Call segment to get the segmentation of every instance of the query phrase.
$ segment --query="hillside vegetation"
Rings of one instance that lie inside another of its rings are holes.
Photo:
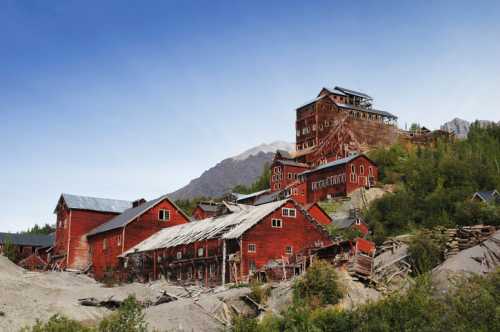
[[[388,195],[374,202],[366,213],[366,218],[373,232],[374,240],[380,242],[387,236],[410,232],[420,228],[431,228],[437,226],[453,227],[457,225],[489,224],[500,226],[500,208],[498,204],[488,205],[472,202],[470,199],[475,191],[492,190],[500,187],[500,126],[492,125],[486,128],[481,128],[477,125],[472,125],[467,140],[450,143],[438,142],[435,147],[407,149],[397,144],[389,149],[379,149],[371,152],[370,157],[379,165],[380,179],[383,183],[395,184],[397,189],[394,194]]]

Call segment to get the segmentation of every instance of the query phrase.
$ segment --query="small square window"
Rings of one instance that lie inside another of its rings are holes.
[[[256,244],[248,244],[248,252],[251,253],[255,253],[256,251]]]
[[[286,217],[295,218],[296,216],[296,210],[292,208],[283,208],[282,211],[282,216]]]
[[[159,214],[158,219],[161,221],[169,221],[170,219],[170,212],[169,210],[161,209],[160,211],[159,209]]]
[[[177,259],[182,259],[182,253],[183,252],[179,251],[177,253]]]
[[[282,228],[282,220],[280,219],[272,219],[272,227],[275,228]]]
[[[285,250],[285,254],[289,255],[293,254],[293,247],[291,246],[286,246]]]

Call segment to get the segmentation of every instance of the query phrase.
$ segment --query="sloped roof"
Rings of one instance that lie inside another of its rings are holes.
[[[262,195],[270,191],[270,189],[267,189],[263,190],[249,194],[240,194],[236,193],[237,196],[238,194],[237,202],[242,200],[246,200],[246,199]]]
[[[43,247],[49,247],[53,245],[55,236],[55,233],[47,235],[37,234],[24,234],[4,233],[0,233],[0,244],[4,244],[8,241],[14,245],[26,246]]]
[[[315,172],[332,167],[333,167],[345,164],[359,157],[363,156],[370,160],[370,159],[363,154],[353,154],[353,155],[340,159],[324,164],[321,165],[313,169],[300,173],[300,175],[304,175]]]
[[[309,165],[291,160],[277,160],[276,162],[280,163],[284,165],[291,166],[307,168],[309,168]]]
[[[238,237],[256,224],[265,217],[289,201],[287,200],[281,201],[259,206],[242,205],[240,211],[216,217],[209,218],[163,229],[122,254],[124,256],[137,252],[144,252],[162,248],[168,248],[199,241],[217,238],[233,239]]]
[[[353,95],[369,99],[373,99],[372,97],[362,92],[357,91],[336,86],[335,89],[335,90],[340,91],[348,95]]]
[[[500,195],[497,190],[494,190],[490,191],[480,191],[475,193],[474,197],[478,197],[477,196],[486,202],[490,202],[494,200],[496,196],[497,197],[500,196]]]
[[[181,213],[185,216],[188,221],[191,219],[169,199],[167,195],[164,195],[160,197],[153,200],[148,201],[136,207],[125,210],[123,213],[115,217],[109,221],[99,226],[88,233],[87,236],[90,236],[126,226],[126,225],[152,208],[161,202],[166,199],[171,204]]]
[[[331,93],[343,96],[348,96],[345,93],[338,89],[336,88],[338,87],[333,88],[327,87],[323,87],[323,89],[325,89],[329,91]]]
[[[278,201],[279,199],[279,197],[282,191],[274,191],[276,192],[269,193],[258,197],[254,203],[255,206],[260,205],[267,204],[271,202]]]
[[[127,209],[132,207],[132,201],[111,199],[92,197],[77,195],[63,193],[59,200],[58,206],[61,201],[63,201],[69,209],[89,210],[92,211],[102,212],[121,213]],[[57,211],[57,206],[53,212],[56,213]]]
[[[204,211],[207,212],[217,212],[218,208],[219,208],[220,204],[214,204],[205,202],[201,202],[196,205]]]

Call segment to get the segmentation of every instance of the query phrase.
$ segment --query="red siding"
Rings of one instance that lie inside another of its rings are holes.
[[[249,262],[254,261],[257,269],[265,265],[269,260],[280,259],[286,255],[285,250],[286,246],[292,246],[293,250],[293,254],[300,252],[306,248],[313,247],[320,245],[327,245],[331,243],[329,237],[324,233],[318,230],[316,226],[309,222],[298,207],[293,202],[289,202],[283,207],[296,208],[297,214],[295,218],[286,217],[282,216],[282,207],[265,218],[242,236],[242,274],[247,276],[249,269]],[[282,228],[272,228],[272,218],[281,219],[283,223]],[[256,244],[256,253],[248,253],[248,244]]]
[[[216,214],[213,212],[207,212],[198,206],[197,206],[193,212],[192,214],[192,218],[196,220],[200,220],[208,218],[213,216]]]
[[[83,269],[87,267],[89,262],[88,254],[89,250],[88,244],[86,238],[86,234],[98,226],[108,221],[118,214],[113,213],[79,210],[73,210],[69,211],[65,208],[59,209],[57,217],[56,242],[55,255],[67,255],[66,262],[68,268],[77,269]]]
[[[95,235],[89,238],[92,254],[92,262],[94,274],[97,279],[102,279],[106,270],[111,269],[115,270],[118,265],[118,256],[123,252],[129,249],[149,237],[163,228],[169,227],[189,222],[189,220],[166,199],[154,207],[146,212],[124,227]],[[160,208],[170,211],[170,221],[159,221],[158,216]],[[104,239],[107,239],[107,249],[104,251],[103,244]],[[120,235],[122,243],[119,247],[118,240]]]
[[[286,188],[289,185],[296,181],[296,178],[295,174],[299,174],[309,169],[308,167],[293,166],[289,165],[283,165],[279,160],[275,160],[271,166],[270,188],[271,192],[282,190]],[[291,178],[288,178],[290,174]]]

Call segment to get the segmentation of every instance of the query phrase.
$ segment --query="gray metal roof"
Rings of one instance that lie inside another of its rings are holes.
[[[277,160],[277,162],[282,164],[284,165],[300,167],[307,168],[310,166],[304,163],[300,163],[292,160]]]
[[[104,212],[121,213],[127,209],[132,207],[132,201],[111,199],[91,197],[76,195],[69,194],[63,193],[59,201],[63,200],[67,207],[70,209],[88,210],[93,211]],[[57,206],[54,212],[55,214],[57,211]]]
[[[343,108],[355,110],[370,113],[375,114],[394,119],[397,119],[398,117],[388,112],[374,109],[368,108],[357,107],[353,105],[340,103],[336,103],[337,106]]]
[[[216,238],[232,239],[239,238],[242,234],[255,225],[268,215],[288,202],[289,200],[280,201],[256,207],[257,206],[240,205],[240,210],[236,212],[216,217],[213,217],[202,220],[170,227],[161,230],[125,252],[122,256],[139,252],[143,252],[163,248],[168,248],[204,240]]]
[[[49,247],[53,245],[55,236],[55,233],[47,235],[37,234],[24,234],[4,233],[0,233],[0,244],[5,244],[7,241],[14,245],[24,246],[45,247]]]
[[[495,198],[500,196],[500,194],[496,191],[498,190],[494,190],[490,191],[480,191],[475,193],[475,196],[479,196],[482,200],[486,202],[490,202],[494,200]]]
[[[311,104],[326,97],[328,95],[323,95],[321,96],[320,96],[309,101],[296,108],[297,109],[299,109]]]
[[[249,194],[240,194],[236,193],[234,194],[238,195],[237,202],[239,201],[246,200],[246,199],[262,195],[270,191],[270,189],[267,189],[260,191]]]
[[[181,213],[189,220],[191,220],[188,216],[169,199],[167,195],[164,195],[160,197],[153,200],[148,201],[136,207],[125,210],[123,213],[115,217],[109,221],[99,226],[88,233],[87,236],[90,236],[126,226],[126,225],[152,208],[161,202],[166,199]]]
[[[254,205],[261,205],[276,201],[278,201],[280,197],[280,195],[282,191],[278,191],[263,195],[256,199]]]
[[[218,209],[221,204],[213,204],[204,202],[200,202],[198,205],[203,211],[210,212],[217,212]]]
[[[315,172],[332,167],[333,167],[345,164],[357,158],[357,157],[364,156],[363,154],[355,154],[348,157],[340,159],[324,164],[321,165],[311,170],[310,170],[300,173],[300,175],[304,175]]]
[[[340,87],[336,86],[335,89],[335,90],[343,92],[348,95],[353,95],[369,99],[373,99],[372,97],[364,93],[357,91]]]
[[[343,96],[348,96],[345,93],[335,87],[335,88],[324,87],[323,89],[325,89],[334,94],[340,95]]]

